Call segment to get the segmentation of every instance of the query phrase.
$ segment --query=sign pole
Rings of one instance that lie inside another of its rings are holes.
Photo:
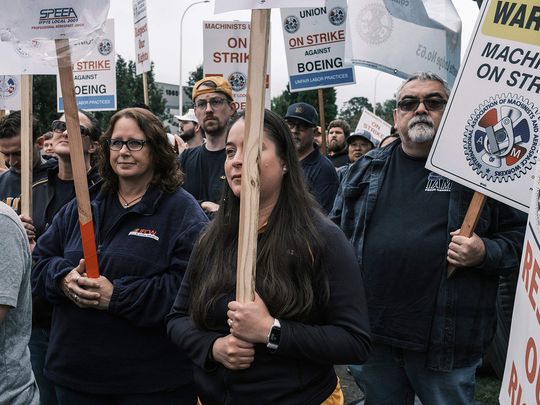
[[[27,216],[32,216],[32,182],[33,154],[34,146],[32,136],[32,75],[25,74],[21,76],[21,214]]]
[[[460,229],[459,235],[468,237],[469,239],[473,234],[481,214],[483,208],[487,199],[487,196],[479,192],[475,192],[470,203],[466,214],[464,218],[463,223]],[[449,278],[453,275],[457,268],[453,265],[448,265],[447,272],[447,277]]]
[[[147,72],[143,72],[143,86],[144,102],[148,107],[150,106],[149,104],[148,87]]]
[[[70,150],[70,156],[72,164],[75,190],[76,195],[82,241],[83,252],[86,264],[86,272],[90,278],[98,278],[99,274],[92,216],[88,186],[86,169],[84,158],[78,113],[75,96],[73,72],[71,58],[71,53],[68,39],[56,39],[55,41],[61,89],[63,99]]]
[[[245,119],[244,152],[242,170],[242,176],[237,269],[236,300],[240,302],[254,301],[257,248],[258,217],[259,213],[259,191],[260,187],[258,162],[262,143],[264,116],[265,84],[268,52],[270,17],[271,9],[262,9],[258,10],[252,10],[251,23],[248,76],[247,104]]]
[[[319,88],[321,89],[318,89],[318,95],[319,113],[320,117],[321,135],[321,152],[324,156],[325,155],[327,154],[326,145],[327,141],[326,140],[326,132],[325,115],[324,106],[323,89]]]

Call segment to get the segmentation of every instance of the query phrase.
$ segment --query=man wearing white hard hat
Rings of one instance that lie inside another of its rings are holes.
[[[194,109],[189,109],[186,114],[182,115],[174,115],[179,121],[179,135],[182,140],[186,143],[188,148],[191,148],[203,144],[204,140],[204,132],[198,122],[198,120],[194,112]]]

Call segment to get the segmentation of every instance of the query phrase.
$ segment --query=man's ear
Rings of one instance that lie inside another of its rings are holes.
[[[37,138],[35,143],[37,144],[40,149],[43,148],[44,142],[45,139],[44,139],[43,135]]]
[[[91,141],[88,149],[88,153],[91,154],[96,153],[98,149],[99,145],[99,142],[97,141]]]

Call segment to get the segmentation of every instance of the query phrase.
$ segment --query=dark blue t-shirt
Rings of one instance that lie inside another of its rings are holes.
[[[393,152],[371,221],[367,225],[367,229],[364,248],[363,269],[372,332],[376,341],[405,349],[423,351],[427,349],[437,294],[446,260],[448,211],[451,181],[424,168],[426,160],[407,156],[400,146]]]

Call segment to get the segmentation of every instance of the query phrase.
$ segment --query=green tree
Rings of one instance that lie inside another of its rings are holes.
[[[116,61],[117,95],[117,110],[144,103],[142,75],[137,75],[134,61],[127,61],[119,54]],[[33,112],[36,117],[45,130],[51,122],[58,117],[56,102],[56,76],[52,75],[33,75]],[[156,86],[153,70],[154,66],[153,63],[151,69],[147,74],[150,109],[163,121],[172,118],[166,106],[166,102],[162,95],[162,91]],[[105,130],[111,117],[116,111],[95,112],[95,114],[100,122],[101,127]]]
[[[288,106],[297,102],[303,102],[313,105],[319,112],[318,94],[318,90],[313,90],[298,92],[291,92],[288,83],[286,89],[282,94],[272,99],[271,103],[271,107],[274,112],[282,116],[286,114]],[[336,96],[335,88],[327,88],[323,90],[323,97],[325,118],[325,122],[327,123],[335,119],[337,115]]]
[[[376,103],[375,114],[390,124],[394,126],[393,113],[394,109],[395,111],[396,105],[396,100],[394,98],[386,100],[382,103]]]
[[[369,101],[366,97],[354,97],[344,103],[339,113],[339,117],[349,123],[352,129],[356,128],[361,115],[364,108],[366,108],[370,111],[373,111],[373,107]]]
[[[192,104],[191,96],[193,87],[195,83],[203,78],[203,68],[202,63],[196,67],[195,71],[190,72],[188,80],[188,86],[183,86],[184,91],[183,104],[183,112],[190,108],[192,108]]]

